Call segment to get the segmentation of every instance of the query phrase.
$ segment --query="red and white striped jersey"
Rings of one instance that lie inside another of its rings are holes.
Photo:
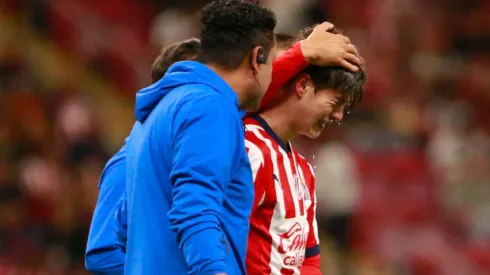
[[[289,274],[300,274],[300,268],[305,258],[319,254],[319,245],[317,225],[315,216],[316,206],[314,175],[311,167],[306,160],[295,151],[290,144],[284,144],[261,117],[254,115],[244,119],[245,129],[245,143],[252,168],[255,190],[255,198],[250,220],[250,229],[246,262],[248,274],[272,274],[276,275]]]

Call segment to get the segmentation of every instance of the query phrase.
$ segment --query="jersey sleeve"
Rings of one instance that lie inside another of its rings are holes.
[[[286,84],[287,82],[306,68],[309,64],[306,60],[301,49],[300,43],[298,42],[285,52],[281,55],[276,58],[273,64],[272,79],[266,93],[261,101],[259,109],[265,108],[279,93],[282,86]]]
[[[300,274],[315,275],[322,275],[320,267],[321,259],[319,254],[316,254],[318,255],[306,258],[305,259],[305,260],[300,268]]]
[[[310,194],[311,204],[307,211],[307,218],[310,229],[308,235],[305,256],[306,258],[315,256],[320,254],[319,240],[318,233],[318,229],[316,215],[316,211],[317,201],[315,189],[315,180],[314,173],[313,169],[310,164],[306,163],[306,159],[305,161],[306,165],[305,170],[306,175],[305,176],[307,183],[307,187]]]
[[[316,211],[317,201],[315,189],[315,179],[314,172],[312,167],[304,158],[300,157],[302,160],[302,165],[301,165],[305,175],[304,175],[309,194],[310,194],[311,204],[307,211],[307,218],[310,230],[308,234],[305,253],[305,259],[300,269],[300,274],[321,275],[320,264],[320,250],[318,233],[318,229],[316,217]]]

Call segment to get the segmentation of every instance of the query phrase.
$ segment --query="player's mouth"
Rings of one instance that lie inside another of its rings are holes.
[[[319,131],[323,131],[325,128],[327,123],[325,122],[327,121],[321,120],[316,123],[316,127],[318,130]]]

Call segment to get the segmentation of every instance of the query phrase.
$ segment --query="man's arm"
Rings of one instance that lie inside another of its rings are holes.
[[[101,181],[99,195],[92,221],[87,244],[87,248],[85,256],[85,266],[92,274],[124,274],[124,267],[125,255],[122,249],[116,246],[117,240],[114,234],[113,228],[114,222],[114,214],[116,210],[115,206],[118,200],[123,196],[125,187],[125,177],[124,173],[126,166],[125,161],[116,161],[112,166],[106,167],[101,177]]]
[[[265,107],[280,93],[281,87],[287,83],[291,79],[305,69],[309,64],[302,52],[300,43],[296,43],[289,49],[281,55],[276,58],[273,64],[272,80],[260,104],[259,109]]]
[[[125,254],[127,243],[127,224],[128,226],[127,217],[127,207],[126,194],[124,194],[124,196],[117,202],[116,209],[114,217],[115,221],[114,226],[114,231],[117,237],[117,247],[121,247],[120,248]]]
[[[172,230],[177,233],[177,241],[183,253],[191,274],[219,274],[228,272],[225,264],[226,248],[225,237],[218,218],[222,211],[223,191],[231,178],[231,163],[237,148],[240,137],[237,130],[242,126],[237,114],[236,107],[220,95],[207,95],[191,99],[180,107],[174,120],[183,122],[175,126],[176,131],[173,143],[173,164],[170,178],[173,185],[173,203],[168,215]]]
[[[305,40],[295,43],[292,47],[276,58],[273,64],[272,80],[260,104],[259,109],[266,108],[279,93],[281,89],[285,84],[309,65],[324,66],[340,66],[351,71],[357,71],[361,61],[357,56],[357,49],[353,46],[348,38],[342,35],[327,32],[334,27],[331,23],[326,22],[317,26],[309,37]]]

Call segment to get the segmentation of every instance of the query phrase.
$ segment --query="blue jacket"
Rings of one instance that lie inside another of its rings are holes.
[[[124,262],[125,258],[124,249],[119,243],[115,231],[116,226],[115,219],[116,210],[118,209],[117,202],[124,196],[126,188],[126,145],[124,145],[117,154],[112,157],[105,166],[100,179],[98,200],[94,211],[87,244],[85,258],[85,265],[87,269],[94,274],[107,275],[115,275],[124,274]]]
[[[250,214],[253,201],[253,184],[250,166],[244,145],[244,132],[236,94],[219,76],[206,66],[197,62],[187,61],[174,64],[163,79],[137,93],[135,110],[136,122],[129,137],[127,153],[126,189],[127,217],[127,238],[125,274],[173,274],[195,274],[210,275],[224,272],[230,275],[245,274],[245,258]]]

